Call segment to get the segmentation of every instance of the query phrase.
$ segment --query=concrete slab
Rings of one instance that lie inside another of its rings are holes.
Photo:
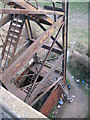
[[[48,118],[42,114],[34,109],[30,106],[25,103],[15,96],[1,86],[0,87],[0,103],[1,109],[2,107],[4,112],[5,110],[5,113],[9,113],[7,114],[13,118],[41,118],[39,119]]]

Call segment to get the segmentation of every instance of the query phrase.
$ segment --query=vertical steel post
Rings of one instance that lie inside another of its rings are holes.
[[[68,0],[64,0],[64,1],[62,5],[62,9],[65,13],[65,16],[63,20],[65,21],[65,26],[63,27],[62,34],[62,45],[63,47],[64,59],[62,63],[62,73],[64,77],[64,82],[66,79],[66,71],[67,57],[67,46],[68,32]]]

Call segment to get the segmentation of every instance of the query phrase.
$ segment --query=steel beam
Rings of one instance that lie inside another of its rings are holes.
[[[63,55],[61,55],[58,59],[55,64],[48,72],[46,76],[45,76],[37,87],[32,94],[29,93],[25,100],[25,102],[27,102],[29,104],[34,105],[42,96],[42,95],[47,93],[51,88],[51,85],[49,89],[48,87],[47,89],[43,94],[42,92],[41,96],[38,97],[40,98],[38,98],[34,101],[35,102],[31,104],[31,103],[39,93],[40,89],[40,85],[41,86],[45,83],[43,82],[49,81],[50,77],[54,72],[55,70],[61,62],[63,59]],[[58,80],[57,79],[57,81],[58,81]],[[56,81],[56,83],[57,83],[57,82]],[[54,85],[54,84],[53,83],[53,85]]]
[[[27,18],[25,21],[26,30],[27,30],[28,37],[29,41],[31,39],[33,39],[33,37],[31,25],[29,19],[28,15],[26,18]]]
[[[64,12],[51,11],[43,10],[34,11],[27,9],[11,9],[7,8],[4,8],[0,9],[0,14],[25,14],[34,15],[32,14],[37,15],[42,15],[46,14],[53,15],[51,14],[58,15],[64,15]],[[56,20],[55,19],[55,21],[56,21]]]
[[[15,76],[17,72],[18,72],[34,57],[35,53],[37,53],[40,48],[43,48],[49,50],[47,55],[43,62],[42,65],[41,70],[40,68],[37,76],[39,76],[40,72],[44,66],[46,64],[44,64],[47,59],[50,52],[54,52],[60,54],[63,52],[63,56],[61,60],[59,56],[59,58],[53,66],[47,73],[45,77],[38,83],[41,83],[37,85],[28,97],[28,98],[30,98],[25,101],[32,106],[41,98],[53,87],[55,87],[60,80],[60,78],[59,80],[61,70],[56,78],[56,81],[51,80],[50,76],[54,73],[56,69],[59,65],[62,60],[63,60],[63,72],[64,80],[65,82],[66,72],[66,67],[67,49],[67,40],[68,22],[68,5],[67,0],[64,0],[66,1],[62,3],[62,7],[63,6],[61,10],[60,9],[56,10],[55,4],[52,5],[54,6],[50,9],[54,11],[39,10],[35,8],[32,4],[30,4],[23,0],[0,0],[0,1],[5,2],[9,5],[11,5],[12,2],[17,9],[12,9],[12,11],[9,10],[11,9],[0,9],[0,13],[9,14],[26,14],[26,19],[28,14],[29,14],[29,18],[27,22],[26,23],[27,29],[29,33],[28,35],[31,43],[30,42],[28,49],[26,45],[25,48],[21,49],[24,51],[22,52],[18,52],[22,55],[17,54],[18,58],[0,75],[0,79],[8,90],[18,97],[24,101],[26,97],[26,93],[25,93],[19,88],[17,88],[14,81],[11,81]],[[31,38],[30,32],[31,32],[29,24],[29,19],[35,21],[45,32],[39,37],[35,40],[34,41],[32,36]],[[61,28],[59,27],[63,25],[63,23],[65,24],[63,30],[63,40],[62,45],[56,40],[56,36],[55,38],[52,36],[55,31],[56,28]],[[55,45],[49,46],[44,44],[50,37],[53,41],[53,43],[57,42],[56,43],[60,49],[61,50],[52,47]],[[49,17],[45,14],[53,14],[54,16],[54,21]],[[46,28],[40,23],[43,23],[50,26],[46,31]],[[51,94],[52,95],[51,99],[55,98],[56,96],[54,98],[53,90]],[[50,101],[49,102],[46,101],[44,105],[45,108],[47,104],[48,103],[48,105]],[[49,105],[51,105],[53,106],[58,100],[56,98],[56,101],[52,104]],[[6,20],[7,22],[11,19],[7,20],[5,18],[4,23],[4,25]],[[49,110],[52,110],[50,109],[49,108],[48,113],[45,110],[46,113],[47,114],[49,114]],[[56,15],[59,15],[60,17],[59,16],[56,20]],[[35,83],[37,80],[38,79],[34,79]],[[45,109],[42,109],[43,113],[44,111]],[[46,85],[49,84],[48,88]],[[51,84],[49,82],[50,80]],[[24,74],[23,72],[22,75]],[[42,86],[44,87],[39,87]],[[40,91],[41,89],[41,93]],[[61,11],[58,11],[59,10]],[[45,83],[45,86],[44,84]],[[32,88],[33,90],[33,87]]]
[[[36,77],[35,78],[34,83],[33,83],[31,91],[32,91],[33,87],[34,89],[34,84],[35,84],[38,78],[43,67],[46,61],[52,50],[58,36],[62,27],[63,27],[63,25],[61,26],[60,27],[55,37],[55,39],[52,44],[49,51],[48,52],[43,62],[43,63],[40,68],[38,72]]]
[[[54,52],[60,55],[61,55],[61,54],[63,51],[57,48],[53,47],[52,52]],[[45,45],[45,44],[41,47],[47,50],[50,50],[51,47],[47,45]],[[32,44],[35,40],[34,39],[30,39],[30,43]]]
[[[40,112],[48,117],[53,108],[55,107],[59,100],[61,95],[62,95],[62,91],[58,85],[57,89],[54,89],[48,97],[44,104],[42,106],[40,110],[39,109]]]
[[[8,85],[7,84],[8,82],[9,84],[11,80],[22,67],[31,60],[33,56],[37,51],[40,47],[42,47],[45,42],[46,42],[48,38],[50,38],[53,33],[54,33],[56,27],[57,29],[57,26],[61,26],[62,25],[63,17],[61,17],[61,18],[56,21],[58,22],[56,22],[46,31],[34,42],[31,46],[26,49],[27,50],[23,52],[18,59],[17,59],[5,70],[3,74],[0,75],[0,78],[4,84],[5,84],[8,89],[10,89]]]
[[[61,79],[61,77],[59,78],[48,88],[38,97],[31,103],[31,107],[32,106],[41,98],[49,91],[58,84]],[[28,104],[29,104],[29,103],[28,102]]]
[[[50,6],[45,5],[44,8],[48,10],[52,10],[53,12],[53,8],[54,7]],[[64,11],[60,8],[55,7],[55,11],[59,11],[63,12]]]
[[[42,30],[46,31],[46,28],[38,22],[36,21],[35,21],[41,28]],[[62,45],[57,41],[56,42],[57,46],[61,49],[62,49]],[[56,39],[52,36],[51,35],[51,39],[54,41]]]
[[[16,4],[22,7],[22,8],[29,9],[33,11],[38,11],[35,7],[30,4],[26,3],[26,1],[22,0],[0,0],[1,1],[7,4],[11,2]],[[45,15],[40,16],[38,17],[40,18],[51,24],[53,24],[53,20],[49,17]]]
[[[67,37],[68,33],[68,0],[64,0],[66,1],[64,3],[63,1],[62,8],[65,13],[65,17],[64,15],[63,21],[65,21],[65,26],[63,28],[62,33],[63,31],[62,36],[62,43],[63,41],[62,45],[63,43],[63,48],[64,58],[62,66],[63,71],[61,72],[63,72],[64,80],[65,82],[66,78],[66,72],[67,58],[67,45],[68,35]]]

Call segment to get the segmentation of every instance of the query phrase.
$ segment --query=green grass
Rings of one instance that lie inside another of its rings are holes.
[[[53,112],[56,111],[56,105],[52,110],[49,115],[49,119],[52,119],[53,117]]]
[[[67,85],[70,84],[69,78],[68,80],[66,77],[66,83]]]
[[[68,66],[69,69],[71,73],[75,78],[76,79],[80,79],[80,82],[83,78],[87,84],[88,79],[88,75],[87,71],[83,66],[82,64],[81,66],[79,62],[75,63],[73,60],[72,61],[70,57],[67,67]],[[76,64],[76,68],[75,66]]]
[[[78,50],[77,49],[80,51],[82,51],[81,46],[80,48],[78,47],[78,43],[82,44],[80,45],[83,46],[83,43],[87,45],[88,45],[88,5],[87,1],[86,3],[80,2],[82,3],[78,2],[79,3],[71,2],[73,3],[69,3],[69,25],[68,30],[69,28],[68,35],[68,41],[71,42],[76,42],[76,47],[75,45],[74,50]],[[70,48],[70,45],[69,46]]]
[[[80,80],[80,84],[82,84],[82,80],[84,79],[85,83],[88,83],[88,73],[85,71],[87,71],[82,65],[78,64],[77,65],[75,69],[75,62],[74,64],[70,58],[68,64],[69,65],[67,65],[71,74],[72,74],[73,77],[74,75],[74,79],[79,79]],[[82,88],[85,94],[88,94],[88,89],[87,89],[85,84],[81,86],[83,87]],[[67,83],[69,83],[69,81],[70,80],[66,79]],[[77,68],[77,66],[78,66],[78,67]]]
[[[85,14],[86,13],[88,12],[88,2],[69,2],[69,10],[72,12],[78,12],[78,11]]]

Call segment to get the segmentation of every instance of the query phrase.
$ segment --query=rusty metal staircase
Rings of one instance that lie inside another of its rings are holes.
[[[70,98],[69,92],[68,91],[67,86],[63,81],[63,76],[62,78],[61,73],[60,71],[59,76],[55,75],[55,76],[52,80],[52,77],[51,77],[53,73],[58,66],[58,62],[59,63],[62,61],[59,61],[63,59],[63,55],[61,55],[58,59],[56,63],[50,70],[47,74],[42,80],[42,82],[41,80],[37,86],[36,82],[37,83],[35,80],[32,86],[28,92],[26,98],[25,97],[25,102],[26,102],[32,106],[43,96],[52,88],[55,86],[60,85],[60,86],[67,98],[68,101]]]
[[[29,94],[28,99],[26,97],[25,101],[27,102],[28,101],[28,103],[32,106],[44,95],[46,94],[46,91],[50,90],[52,88],[57,84],[58,86],[59,84],[63,92],[66,96],[67,100],[70,102],[71,95],[69,94],[67,86],[63,81],[62,77],[60,77],[56,80],[54,80],[48,79],[42,82],[40,82],[34,86],[32,90],[31,90]],[[29,99],[29,101],[27,100]],[[28,95],[28,92],[27,93]]]
[[[2,64],[1,62],[1,67],[3,71],[11,64],[14,58],[15,50],[16,52],[17,44],[18,44],[21,33],[24,23],[25,19],[25,15],[21,15],[19,14],[17,15],[12,15],[12,19],[10,25],[6,38],[6,40],[3,47],[2,54],[2,62],[1,60]]]
[[[39,82],[39,83],[34,85],[33,89],[31,89],[27,95],[26,100],[25,98],[25,102],[29,103],[31,106],[32,106],[44,95],[52,88],[59,82],[59,79],[55,81],[50,79],[47,79],[47,80]],[[35,103],[33,103],[34,101]],[[61,79],[61,78],[60,77],[60,79]]]
[[[60,80],[59,84],[61,89],[62,89],[63,92],[66,96],[68,101],[69,101],[71,97],[68,91],[67,85],[65,84],[63,80]]]

